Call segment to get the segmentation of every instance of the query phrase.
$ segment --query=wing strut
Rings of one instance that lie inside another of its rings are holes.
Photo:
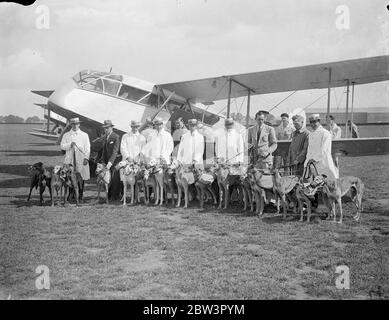
[[[251,92],[252,91],[248,90],[247,100],[247,104],[246,121],[246,128],[250,127],[249,126],[250,112],[250,102]]]
[[[244,88],[248,90],[248,95],[251,92],[255,93],[255,90],[247,86],[236,80],[232,77],[228,77],[227,80],[229,83],[228,97],[227,110],[227,118],[231,117],[230,116],[231,95],[232,87],[232,82],[233,82]],[[247,111],[249,115],[250,108],[249,107],[249,100],[248,102],[248,107]],[[247,118],[247,115],[246,116]]]
[[[328,68],[329,72],[328,88],[327,103],[327,117],[330,113],[330,99],[331,85],[332,69],[331,67]]]
[[[348,115],[349,99],[349,87],[350,81],[349,79],[345,80],[347,81],[347,85],[346,100],[346,117],[345,122],[346,120],[345,126],[345,130],[346,130],[345,134],[345,138],[348,138]]]

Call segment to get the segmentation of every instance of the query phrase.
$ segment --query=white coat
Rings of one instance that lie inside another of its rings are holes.
[[[162,128],[161,132],[155,131],[148,137],[146,145],[142,149],[142,153],[148,161],[155,159],[156,160],[162,158],[168,163],[170,163],[170,156],[173,150],[174,146],[173,140],[171,134],[163,129]]]
[[[90,143],[88,134],[78,129],[77,131],[71,130],[63,135],[61,143],[61,149],[66,151],[64,162],[66,164],[71,164],[75,167],[75,171],[80,173],[83,180],[90,180],[90,173],[89,164],[85,165],[83,163],[83,159],[89,159],[90,155]],[[77,146],[70,147],[72,142],[75,142]],[[73,163],[74,156],[75,154],[76,164]]]
[[[338,169],[336,168],[334,163],[332,157],[331,151],[332,143],[331,133],[325,129],[320,125],[316,130],[309,133],[308,142],[308,146],[306,158],[304,165],[306,168],[307,162],[311,159],[317,161],[316,166],[319,174],[324,174],[330,179],[335,179],[339,177]]]
[[[204,142],[204,136],[200,134],[196,129],[193,133],[189,132],[182,135],[180,144],[178,149],[177,160],[178,161],[184,164],[189,165],[194,161],[198,164],[203,164]]]
[[[218,134],[217,134],[215,138],[216,146],[215,145],[216,151],[216,158],[223,158],[225,161],[230,160],[227,162],[231,164],[238,163],[243,163],[244,159],[244,147],[243,138],[241,134],[234,129],[230,130],[223,130]]]
[[[138,132],[137,131],[134,135],[133,131],[128,133],[124,134],[121,141],[120,152],[122,156],[122,160],[127,160],[125,159],[130,158],[135,161],[138,161],[142,149],[146,143],[146,139],[143,135]]]

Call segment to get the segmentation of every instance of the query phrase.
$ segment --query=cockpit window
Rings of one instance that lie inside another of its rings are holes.
[[[87,81],[86,83],[82,85],[82,88],[89,90],[97,91],[99,92],[103,92],[103,83],[101,79],[93,80],[89,79],[87,79],[92,81]]]
[[[103,78],[104,89],[104,93],[105,93],[116,96],[118,91],[121,84],[121,83],[117,81],[113,81],[105,78]]]
[[[104,93],[110,95],[119,97],[128,100],[151,106],[158,107],[158,97],[156,94],[140,89],[128,85],[123,83],[123,76],[109,73],[91,70],[83,70],[74,75],[73,79],[80,88]]]

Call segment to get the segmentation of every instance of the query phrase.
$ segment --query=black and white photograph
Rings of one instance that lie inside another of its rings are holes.
[[[26,3],[0,2],[0,300],[111,300],[144,301],[137,314],[156,318],[211,315],[242,317],[250,310],[246,302],[264,300],[388,300],[389,291],[389,1],[339,0],[112,0],[39,0]]]

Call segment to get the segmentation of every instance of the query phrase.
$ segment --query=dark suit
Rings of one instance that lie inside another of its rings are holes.
[[[258,124],[248,129],[248,143],[254,146],[249,150],[250,162],[252,163],[259,164],[265,168],[271,168],[273,163],[273,158],[272,154],[277,148],[277,141],[275,131],[273,127],[263,124],[260,130]]]
[[[110,169],[111,175],[111,182],[108,194],[109,198],[117,199],[120,195],[121,187],[120,177],[118,173],[115,169],[115,165],[121,160],[118,154],[120,147],[120,139],[118,135],[113,131],[108,137],[108,139],[104,136],[101,141],[102,144],[101,157],[99,161],[107,165],[110,161],[112,165]]]

